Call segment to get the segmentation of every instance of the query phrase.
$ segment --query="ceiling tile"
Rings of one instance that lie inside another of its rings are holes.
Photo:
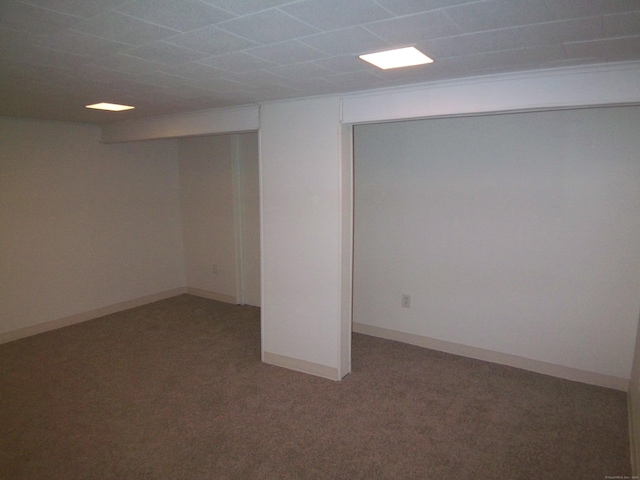
[[[86,65],[86,64],[75,70],[77,76],[91,81],[91,83],[100,83],[105,82],[116,85],[121,83],[125,83],[136,80],[136,75],[130,73],[126,73],[113,70],[106,70],[95,65]]]
[[[320,76],[325,75],[333,74],[333,72],[312,61],[304,62],[288,65],[273,67],[265,69],[267,71],[288,79],[309,79]]]
[[[173,67],[167,68],[163,68],[161,71],[195,81],[205,81],[205,80],[223,76],[226,72],[208,65],[192,62],[188,63]]]
[[[183,77],[181,77],[161,71],[157,71],[152,74],[145,74],[135,77],[140,82],[149,85],[177,91],[181,91],[184,86],[188,84]]]
[[[343,73],[326,77],[325,78],[335,84],[338,90],[344,92],[355,90],[361,90],[382,87],[383,81],[371,71],[357,71],[355,72]]]
[[[229,92],[243,91],[250,87],[248,84],[238,81],[226,78],[209,78],[199,82],[195,84],[207,90],[216,92],[219,94],[225,94]]]
[[[605,15],[603,18],[603,23],[604,37],[631,36],[640,35],[640,11],[636,12],[623,14]]]
[[[525,0],[489,0],[484,2],[480,2],[448,8],[443,10],[451,20],[467,33],[546,22],[560,19],[550,12],[541,1]]]
[[[26,45],[18,51],[8,51],[3,52],[3,58],[29,64],[43,66],[53,66],[61,68],[75,68],[80,66],[88,61],[88,57],[77,55],[70,53],[58,51],[43,47],[32,45]]]
[[[104,39],[80,32],[66,30],[57,34],[48,36],[38,36],[33,39],[34,44],[56,50],[78,55],[91,56],[101,56],[110,55],[130,48],[129,44]]]
[[[259,90],[259,96],[265,101],[286,99],[289,98],[295,98],[300,96],[301,91],[293,88],[281,85],[274,84],[262,86]]]
[[[33,35],[19,31],[0,27],[0,57],[10,58],[19,57],[26,45],[31,45],[34,38]]]
[[[215,96],[207,96],[204,95],[193,98],[182,99],[174,100],[166,106],[170,107],[170,111],[181,112],[179,111],[186,112],[197,110],[201,110],[219,108],[224,105],[221,100],[221,99]]]
[[[128,2],[132,0],[22,0],[22,2],[28,4],[45,8],[50,11],[68,14],[74,16],[86,18],[93,16],[111,9]]]
[[[545,6],[550,13],[554,18],[559,20],[564,19],[585,17],[599,15],[603,15],[604,0],[544,0]]]
[[[225,94],[224,98],[225,106],[232,106],[252,104],[258,103],[260,98],[260,94],[258,90],[251,89],[249,90],[239,90]]]
[[[353,55],[349,55],[345,56],[338,56],[316,60],[313,62],[324,68],[333,71],[333,73],[344,73],[356,71],[367,70],[369,69],[370,65],[357,57]]]
[[[154,71],[164,67],[162,64],[129,56],[121,53],[118,53],[110,56],[100,58],[93,61],[88,64],[102,69],[115,71],[133,75],[140,75]]]
[[[506,51],[506,52],[497,52],[496,57],[505,60],[504,67],[510,69],[514,69],[511,65],[520,66],[528,68],[548,68],[549,63],[557,63],[566,59],[565,51],[562,45],[554,44],[552,45],[544,45]]]
[[[346,2],[342,0],[304,0],[279,8],[282,10],[309,24],[326,31],[340,29],[350,26],[383,20],[392,17],[391,13],[371,0],[350,0]]]
[[[3,61],[0,65],[0,82],[4,83],[9,78],[19,80],[20,83],[34,82],[44,79],[49,79],[62,78],[67,79],[72,77],[71,71],[54,65],[46,66],[25,64],[25,63],[10,61]]]
[[[357,26],[335,31],[324,33],[301,39],[302,42],[314,48],[330,55],[356,54],[367,53],[388,48],[390,43],[376,36],[361,26]]]
[[[382,70],[375,72],[382,82],[381,86],[385,86],[405,84],[409,81],[416,82],[425,82],[431,80],[436,63],[433,64],[419,65],[398,69]]]
[[[28,33],[41,34],[43,35],[54,34],[77,23],[80,20],[76,17],[57,12],[50,11],[45,9],[11,0],[2,0],[0,3],[0,27],[15,29]]]
[[[602,37],[602,23],[600,17],[588,17],[590,18],[576,19],[487,31],[426,41],[420,44],[427,55],[433,55],[434,59],[446,57],[457,56],[504,50],[507,45],[510,49],[573,41],[597,39]]]
[[[291,0],[201,0],[204,2],[234,13],[240,15],[242,15],[254,13],[288,3],[291,3]]]
[[[152,23],[183,32],[228,20],[236,16],[227,12],[196,0],[181,0],[177,2],[173,0],[137,0],[114,9],[119,12]]]
[[[394,14],[399,16],[425,12],[432,10],[458,5],[461,4],[472,3],[475,1],[473,0],[374,0],[380,5]],[[475,0],[476,1],[486,1],[484,0]]]
[[[305,92],[308,96],[317,95],[323,95],[335,92],[336,85],[324,78],[310,78],[306,79],[291,79],[287,82],[287,86],[301,92]]]
[[[608,14],[612,13],[616,13],[636,11],[640,11],[640,2],[637,0],[603,0],[603,13]]]
[[[160,86],[152,86],[143,82],[137,75],[129,79],[119,80],[116,82],[106,82],[107,85],[112,89],[116,91],[128,92],[140,97],[155,92],[161,92],[166,90]]]
[[[179,89],[160,90],[156,95],[162,95],[166,98],[171,98],[182,101],[193,97],[208,96],[216,95],[213,91],[208,89],[192,85],[186,83],[181,85]]]
[[[3,62],[0,66],[0,91],[6,90],[8,92],[12,92],[16,89],[26,89],[31,85],[44,82],[49,81],[53,84],[64,84],[73,80],[70,71],[52,66],[46,67],[44,66],[32,65],[16,62]]]
[[[220,55],[249,48],[258,44],[250,40],[242,38],[222,30],[215,26],[209,26],[200,29],[185,33],[170,39],[169,42],[177,45],[208,53],[211,55]]]
[[[441,11],[435,11],[426,13],[419,14],[388,20],[368,25],[365,27],[378,36],[389,42],[395,46],[403,46],[412,45],[418,41],[462,34],[464,32],[455,24]]]
[[[167,65],[176,65],[196,61],[208,57],[207,53],[201,52],[160,41],[126,51],[127,55],[138,58],[160,63]]]
[[[568,43],[564,45],[565,50],[569,58],[576,58],[587,57],[591,58],[598,57],[601,62],[610,61],[619,61],[637,59],[640,51],[640,36],[634,36],[615,39],[607,39],[596,41]]]
[[[420,82],[569,65],[580,65],[629,60],[640,61],[640,0],[183,0],[0,0],[0,115],[18,112],[17,104],[24,105],[20,115],[99,122],[143,117],[151,112],[170,113],[179,110],[253,102],[411,84]],[[436,60],[431,65],[388,71],[378,70],[357,58],[357,54],[413,44]],[[143,106],[127,116],[97,116],[87,113],[80,102],[102,95],[128,99]],[[67,107],[60,113],[49,111],[64,100],[73,100],[79,107]],[[37,107],[32,100],[36,97],[44,103]]]
[[[222,69],[231,73],[239,73],[256,70],[273,65],[274,63],[257,57],[244,52],[235,52],[224,55],[209,57],[199,62],[217,68]]]
[[[252,49],[248,51],[248,53],[272,62],[282,65],[323,58],[327,55],[313,48],[298,41],[288,41],[280,43]]]
[[[99,37],[114,41],[124,42],[133,45],[139,45],[177,35],[177,31],[169,29],[142,21],[117,12],[108,12],[82,21],[82,22],[74,25],[73,30],[90,34]]]
[[[274,84],[283,84],[287,80],[269,71],[263,70],[259,70],[253,72],[226,77],[228,79],[234,78],[233,79],[241,83],[256,87],[262,87]]]
[[[434,71],[439,70],[436,74],[446,78],[469,77],[501,72],[529,70],[539,68],[548,68],[551,64],[566,60],[562,46],[556,45],[547,45],[534,47],[483,53],[479,54],[445,58],[433,64]]]
[[[292,38],[300,37],[317,33],[317,29],[286,14],[278,10],[271,9],[251,15],[239,18],[223,23],[220,28],[237,35],[251,40],[263,44],[283,41]]]

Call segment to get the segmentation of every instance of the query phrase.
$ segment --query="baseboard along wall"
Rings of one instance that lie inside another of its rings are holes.
[[[354,322],[353,332],[402,342],[448,353],[510,366],[561,378],[623,391],[629,391],[629,380],[525,358],[510,354],[506,354],[417,335]],[[74,315],[7,332],[0,334],[0,344],[101,317],[107,315],[180,295],[184,293],[236,305],[236,298],[233,296],[190,287],[181,287],[170,290],[111,305]],[[338,369],[264,351],[263,362],[283,367],[333,380],[339,380]]]
[[[293,358],[265,351],[262,355],[262,361],[268,364],[304,373],[309,374],[336,381],[340,380],[339,372],[337,368],[326,366],[303,360]]]
[[[605,375],[517,356],[469,346],[422,336],[354,322],[353,327],[353,332],[393,340],[439,351],[490,362],[514,367],[538,373],[565,379],[627,392],[629,387],[629,379]]]
[[[0,334],[0,344],[5,343],[60,328],[87,321],[107,315],[137,307],[183,294],[188,293],[186,287],[182,287],[173,289],[118,303],[70,316],[45,322]]]
[[[188,294],[205,298],[231,304],[238,304],[237,300],[235,296],[214,292],[207,290],[197,288],[187,287],[185,292]]]
[[[27,327],[3,333],[0,333],[0,344],[5,343],[60,328],[83,322],[111,314],[137,307],[183,294],[189,294],[210,299],[232,304],[236,304],[236,297],[196,288],[186,287],[181,287],[107,306],[78,314],[45,322]]]

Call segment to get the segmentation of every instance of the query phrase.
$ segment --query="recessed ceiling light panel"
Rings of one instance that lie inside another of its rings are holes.
[[[91,105],[87,105],[86,108],[96,109],[100,110],[117,111],[121,111],[133,109],[136,107],[132,106],[122,105],[117,104],[105,103],[98,103]]]
[[[433,63],[432,59],[425,55],[414,47],[407,47],[398,49],[384,51],[370,54],[360,55],[359,58],[384,70],[389,69]]]

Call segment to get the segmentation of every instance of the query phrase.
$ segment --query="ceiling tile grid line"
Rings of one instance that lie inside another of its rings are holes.
[[[197,106],[198,110],[300,96],[330,94],[486,74],[619,61],[640,61],[640,0],[336,0],[122,0],[3,0],[0,6],[0,115],[81,121],[101,123],[160,114],[182,113]],[[392,71],[378,70],[361,61],[356,55],[402,46],[417,46],[436,61],[431,65]],[[138,104],[135,110],[115,115],[84,111],[84,102],[97,103],[104,94],[115,104],[120,96]],[[63,112],[56,111],[66,100],[71,106]]]

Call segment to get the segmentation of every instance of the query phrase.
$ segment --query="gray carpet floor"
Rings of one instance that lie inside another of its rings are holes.
[[[184,295],[83,323],[0,345],[0,479],[26,479],[470,479],[603,479],[607,476],[630,475],[629,434],[625,393],[357,334],[353,334],[352,373],[340,383],[260,363],[259,310]]]

